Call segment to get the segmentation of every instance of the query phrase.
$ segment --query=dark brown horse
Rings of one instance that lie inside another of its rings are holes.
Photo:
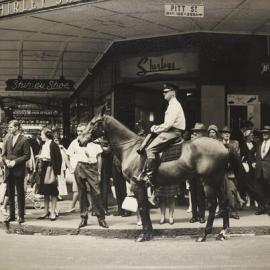
[[[199,241],[205,241],[207,236],[212,231],[218,197],[223,213],[223,228],[217,237],[218,240],[224,239],[229,226],[228,204],[224,190],[224,178],[229,156],[228,151],[221,142],[207,137],[203,137],[190,142],[183,143],[181,156],[177,160],[161,163],[156,174],[155,181],[157,185],[162,186],[177,184],[188,179],[193,175],[199,175],[202,180],[206,197],[209,205],[209,214],[205,230],[203,235],[196,240]],[[146,186],[134,180],[140,173],[145,162],[145,158],[138,155],[136,151],[142,142],[141,138],[127,128],[113,117],[101,113],[93,118],[86,128],[81,144],[85,144],[98,138],[104,136],[108,139],[113,152],[121,162],[123,173],[127,181],[131,182],[133,191],[138,202],[138,208],[142,219],[143,231],[136,240],[139,241],[151,240],[153,231],[150,217]]]

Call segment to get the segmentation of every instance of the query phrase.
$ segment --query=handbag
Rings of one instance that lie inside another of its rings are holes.
[[[46,170],[46,173],[44,179],[44,184],[55,184],[57,181],[56,176],[54,174],[52,166],[48,166]]]
[[[66,183],[71,184],[73,184],[75,181],[75,177],[73,172],[72,174],[68,168],[65,172],[65,177]]]
[[[138,208],[138,204],[136,199],[133,197],[128,196],[126,197],[125,198],[122,204],[122,209],[124,209],[132,212],[136,212]]]
[[[0,203],[3,203],[5,196],[7,187],[6,183],[2,183],[1,185],[0,183]]]

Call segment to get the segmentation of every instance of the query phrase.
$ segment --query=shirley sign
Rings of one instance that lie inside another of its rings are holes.
[[[147,55],[139,57],[134,57],[126,59],[120,62],[120,78],[139,78],[148,77],[152,75],[164,75],[168,76],[172,75],[189,74],[193,73],[198,71],[198,57],[197,53],[191,52],[177,52],[175,53],[171,53],[155,55]]]
[[[27,79],[10,79],[6,81],[6,86],[7,84],[6,90],[13,91],[73,91],[74,89],[74,82],[71,80],[47,80]]]
[[[165,4],[165,16],[170,16],[189,17],[196,17],[203,18],[204,16],[204,6],[202,5],[193,5],[175,4]]]
[[[8,0],[10,1],[1,1],[0,4],[0,18],[2,17],[20,14],[32,11],[37,11],[50,8],[53,7],[57,7],[61,6],[70,5],[74,3],[79,3],[84,1],[82,0],[17,0],[13,1]]]

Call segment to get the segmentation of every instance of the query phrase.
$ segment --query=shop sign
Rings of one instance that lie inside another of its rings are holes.
[[[1,1],[0,4],[0,17],[10,16],[11,15],[15,15],[32,11],[39,11],[43,9],[47,9],[53,7],[57,7],[65,5],[69,5],[75,3],[84,2],[86,1],[78,0],[18,0],[12,1],[8,0],[10,1]]]
[[[23,117],[30,116],[58,116],[59,114],[60,113],[56,110],[43,109],[37,110],[23,109],[25,110],[15,109],[14,108],[13,113],[14,115],[19,116],[25,116]]]
[[[248,105],[254,104],[259,102],[259,96],[257,95],[237,95],[229,94],[231,95],[227,95],[227,105],[245,106]]]
[[[73,91],[74,89],[74,82],[71,80],[48,80],[28,79],[10,79],[6,81],[6,90],[13,91]]]
[[[204,16],[204,6],[202,5],[194,5],[176,4],[165,4],[165,16],[171,16],[186,17],[190,17],[203,18]]]
[[[158,55],[148,55],[140,57],[136,57],[127,59],[120,62],[120,78],[133,78],[135,77],[140,78],[149,76],[154,75],[171,75],[188,74],[193,73],[198,71],[198,58],[196,53],[192,52],[181,52],[177,53],[174,53]]]

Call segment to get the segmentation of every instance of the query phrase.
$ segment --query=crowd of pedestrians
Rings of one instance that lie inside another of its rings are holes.
[[[105,216],[110,214],[108,207],[108,197],[111,185],[113,185],[118,209],[112,214],[124,217],[131,215],[130,211],[122,208],[123,200],[130,195],[126,182],[121,170],[120,162],[111,152],[108,144],[105,139],[88,143],[86,147],[80,145],[78,140],[86,127],[86,123],[80,123],[77,128],[77,136],[66,149],[61,143],[61,138],[49,128],[42,128],[40,136],[36,134],[30,138],[24,134],[18,121],[12,120],[9,124],[7,133],[0,144],[1,152],[1,168],[0,173],[1,185],[7,188],[0,198],[2,205],[1,210],[3,214],[7,216],[5,223],[15,221],[15,188],[18,202],[18,223],[25,223],[25,195],[30,183],[35,189],[35,193],[44,199],[44,214],[37,218],[52,221],[57,221],[59,213],[56,202],[63,199],[68,193],[67,183],[72,183],[72,200],[66,214],[76,211],[76,202],[79,202],[80,216],[79,228],[86,226],[88,221],[88,214],[91,210],[93,216],[97,216],[98,225],[104,228],[109,228]],[[264,194],[264,203],[257,201],[248,190],[239,189],[234,171],[229,163],[224,181],[230,209],[230,217],[236,219],[240,218],[238,210],[245,206],[252,207],[257,206],[256,215],[270,214],[270,125],[257,132],[249,121],[241,130],[237,139],[233,138],[233,132],[227,125],[219,130],[217,124],[211,124],[208,128],[202,123],[196,123],[192,129],[183,135],[184,140],[195,140],[201,137],[210,137],[223,143],[228,150],[237,154],[243,165],[246,181],[251,185],[260,186]],[[207,206],[202,183],[199,176],[195,176],[187,180],[188,191],[181,186],[162,187],[154,190],[154,194],[158,199],[160,211],[160,224],[164,224],[166,220],[166,208],[169,208],[169,224],[174,224],[174,211],[176,198],[181,194],[186,194],[189,190],[191,215],[189,222],[192,223],[196,222],[205,223],[205,214]],[[136,131],[138,135],[145,137],[143,125],[139,121]],[[153,189],[149,188],[148,192],[150,199],[153,194]],[[222,212],[217,211],[216,217],[222,217]],[[137,224],[141,225],[139,214]]]

